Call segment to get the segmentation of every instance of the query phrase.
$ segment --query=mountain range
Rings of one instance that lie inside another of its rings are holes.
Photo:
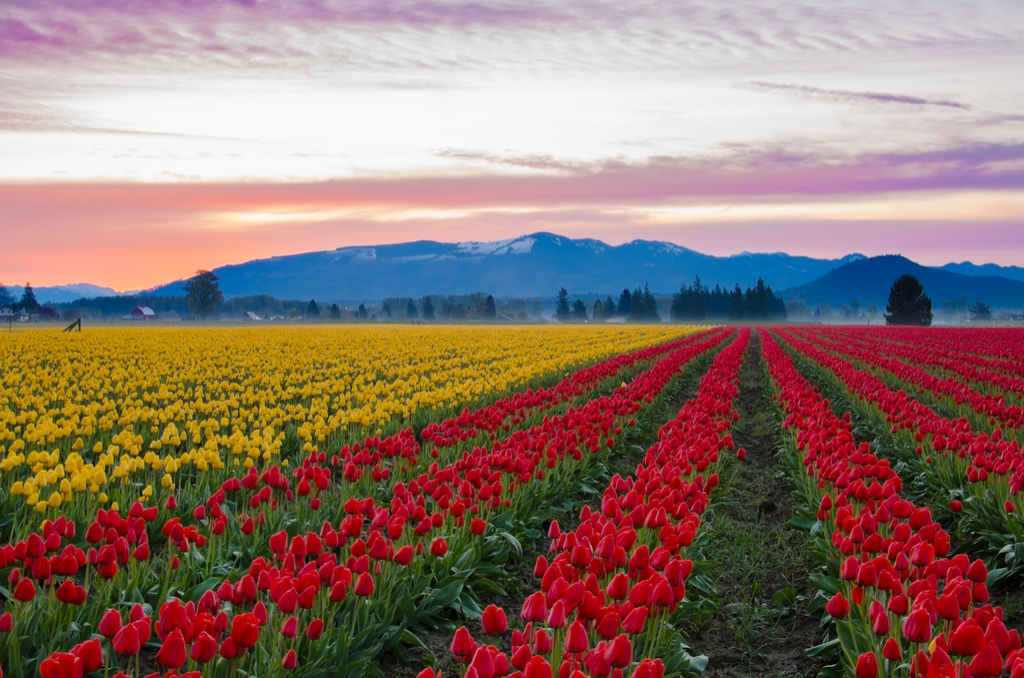
[[[698,274],[705,285],[753,285],[759,276],[777,288],[805,284],[846,263],[865,258],[857,253],[838,259],[818,259],[781,253],[763,254],[744,253],[727,257],[710,256],[667,242],[636,240],[615,247],[594,239],[572,239],[548,233],[537,233],[503,241],[447,243],[424,241],[369,247],[350,247],[257,260],[215,269],[225,296],[270,294],[279,298],[354,299],[380,300],[387,297],[466,293],[480,290],[502,297],[553,297],[562,286],[575,293],[618,294],[623,289],[649,285],[653,291],[666,294],[677,291],[683,283],[692,283]],[[150,290],[153,295],[181,295],[182,280]]]
[[[951,263],[941,267],[926,267],[900,256],[867,257],[853,253],[837,259],[820,259],[783,253],[743,253],[730,256],[711,256],[669,242],[638,240],[615,246],[593,239],[577,239],[541,232],[501,241],[448,243],[421,241],[389,245],[349,247],[261,259],[214,269],[226,298],[264,294],[281,299],[354,300],[378,301],[390,297],[487,292],[499,297],[553,298],[562,286],[574,294],[617,295],[622,289],[648,285],[655,294],[670,295],[699,275],[704,286],[752,286],[760,277],[785,299],[801,299],[812,305],[822,301],[842,305],[854,300],[884,306],[892,282],[905,272],[918,276],[937,307],[943,299],[983,300],[994,307],[1019,308],[1024,305],[1024,267]],[[83,284],[35,288],[39,302],[61,303],[84,297],[111,296],[118,293],[109,288]],[[183,296],[181,279],[142,292],[154,296]],[[14,285],[8,288],[16,298],[21,296],[21,288]]]
[[[81,298],[87,298],[105,296],[114,296],[120,293],[111,288],[85,283],[75,283],[64,285],[33,287],[33,291],[39,303],[60,303],[71,302]],[[16,300],[22,297],[24,289],[22,285],[7,285],[7,290]]]

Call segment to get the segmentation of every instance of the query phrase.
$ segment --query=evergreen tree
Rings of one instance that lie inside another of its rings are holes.
[[[341,319],[341,310],[335,302],[330,308],[330,317],[333,319]]]
[[[423,321],[424,320],[432,321],[435,320],[435,314],[433,305],[429,296],[424,296],[421,303]]]
[[[643,320],[645,309],[643,295],[639,287],[637,287],[633,292],[630,299],[629,308],[629,319],[635,321]]]
[[[568,301],[568,292],[563,286],[558,293],[558,295],[555,315],[558,320],[563,322],[568,320],[570,316],[570,307]]]
[[[407,303],[406,312],[406,317],[409,319],[414,319],[418,317],[417,309],[412,299],[410,298]]]
[[[605,318],[609,318],[615,316],[617,312],[617,309],[614,301],[609,295],[604,303],[603,308],[603,314]]]
[[[632,301],[632,297],[628,288],[624,288],[620,296],[619,301],[617,306],[618,310],[618,315],[626,317],[630,317],[630,312]]]
[[[649,289],[649,285],[645,283],[643,295],[643,312],[642,319],[646,321],[656,322],[660,322],[661,319],[659,314],[656,300],[653,294]]]
[[[368,312],[364,304],[360,303],[357,310],[357,318],[361,320],[366,320],[368,317]]]
[[[738,283],[729,297],[728,316],[730,320],[740,320],[744,317],[746,302],[744,295]]]
[[[15,301],[13,296],[4,284],[0,282],[0,307],[12,307]]]
[[[311,299],[308,305],[307,304],[306,315],[308,317],[320,317],[320,312],[319,308],[315,300]]]
[[[754,288],[748,288],[745,297],[745,317],[752,320],[766,320],[770,319],[770,315],[766,289],[762,279],[759,278]]]
[[[482,319],[496,319],[496,310],[495,301],[492,295],[488,295],[483,307]]]
[[[604,316],[602,301],[599,299],[595,301],[593,309],[593,317],[595,320],[602,319]]]
[[[916,277],[906,274],[896,280],[891,288],[885,318],[888,325],[905,325],[930,326],[932,321],[932,303],[929,297],[923,292],[923,287]]]
[[[576,300],[572,307],[572,316],[573,320],[581,321],[589,319],[586,306],[582,300]]]
[[[391,304],[387,301],[385,301],[382,306],[382,312],[385,318],[390,319],[392,316]]]
[[[702,285],[699,275],[695,276],[694,289],[695,296],[693,308],[693,319],[698,320],[704,320],[707,316],[707,308],[706,299],[708,295],[708,289]]]
[[[36,313],[39,309],[39,305],[30,283],[26,282],[20,304],[22,311],[29,314]]]

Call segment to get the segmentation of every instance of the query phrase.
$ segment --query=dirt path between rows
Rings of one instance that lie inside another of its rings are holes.
[[[707,628],[695,630],[694,647],[710,659],[704,677],[815,676],[827,662],[806,656],[804,650],[823,641],[819,614],[807,614],[807,605],[815,591],[807,579],[814,563],[808,552],[808,533],[788,525],[794,515],[790,487],[775,456],[781,418],[772,399],[761,356],[761,342],[755,332],[740,373],[741,387],[735,406],[741,418],[733,433],[735,443],[747,451],[746,461],[732,460],[723,475],[726,486],[718,502],[713,502],[705,524],[711,537],[703,555],[720,563],[713,573],[719,606]]]

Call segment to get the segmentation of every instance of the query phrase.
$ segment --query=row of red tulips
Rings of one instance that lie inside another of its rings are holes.
[[[654,360],[674,350],[721,333],[720,328],[664,344],[613,357],[572,373],[549,389],[528,389],[491,404],[427,426],[418,439],[412,429],[404,429],[383,440],[375,436],[358,443],[342,446],[337,455],[337,464],[343,470],[337,481],[347,495],[368,496],[375,493],[386,500],[391,487],[401,481],[408,482],[423,473],[429,464],[436,462],[446,465],[460,456],[477,438],[480,429],[488,433],[485,446],[542,422],[541,416],[563,412],[573,402],[580,404],[593,397],[595,391],[619,379],[627,379],[650,366]]]
[[[900,332],[907,331],[913,333],[914,342],[934,347],[945,352],[950,357],[962,356],[963,360],[972,364],[990,367],[1008,374],[1024,377],[1024,363],[1021,359],[1020,329],[1012,328],[899,328]]]
[[[532,426],[543,412],[558,411],[574,401],[586,398],[603,383],[618,377],[627,378],[632,371],[642,367],[672,351],[722,331],[713,330],[670,342],[611,357],[570,374],[550,388],[528,389],[508,396],[494,403],[470,410],[466,408],[460,415],[426,425],[418,439],[411,428],[403,429],[388,437],[371,436],[360,442],[343,445],[331,463],[342,468],[338,483],[344,483],[346,495],[366,496],[383,486],[389,488],[397,482],[419,474],[431,460],[446,461],[450,454],[439,460],[445,448],[455,448],[452,452],[458,455],[465,445],[475,440],[481,430],[486,431],[490,443],[515,431]]]
[[[531,389],[508,396],[488,406],[471,411],[467,408],[459,416],[427,425],[422,432],[422,438],[437,447],[449,447],[474,438],[482,431],[492,435],[502,428],[509,431],[509,423],[515,425],[525,420],[528,415],[549,410],[563,403],[567,403],[592,390],[605,380],[638,364],[656,359],[694,340],[692,335],[682,339],[616,356],[589,367],[577,371],[548,388]]]
[[[988,422],[1013,430],[1019,428],[1024,421],[1024,407],[1014,402],[1007,403],[1003,396],[990,393],[979,392],[960,380],[936,376],[916,365],[906,362],[907,355],[916,352],[915,347],[906,347],[902,359],[893,358],[879,351],[876,345],[866,345],[847,333],[840,335],[836,332],[823,328],[811,330],[794,330],[793,333],[837,355],[852,358],[865,364],[874,371],[883,375],[890,374],[902,383],[923,391],[952,399],[958,405],[964,405],[985,418]]]
[[[858,678],[875,678],[880,675],[899,676],[1023,676],[1024,665],[1019,634],[1004,627],[1001,609],[988,605],[985,563],[960,554],[949,559],[950,536],[933,520],[928,510],[900,497],[903,482],[886,460],[877,458],[866,443],[856,444],[848,412],[840,420],[815,388],[796,371],[792,360],[768,332],[762,331],[765,359],[786,417],[783,427],[792,431],[789,446],[794,477],[809,505],[818,507],[816,516],[823,531],[817,544],[826,557],[827,574],[814,579],[831,596],[825,609],[833,619],[838,637],[828,645],[841,647],[843,664]]]
[[[1024,378],[1014,373],[1022,359],[1018,356],[1016,362],[991,358],[974,353],[977,349],[976,345],[939,340],[933,333],[921,328],[896,327],[890,328],[834,327],[830,333],[845,340],[855,341],[861,345],[940,374],[951,374],[983,390],[997,394],[1001,391],[1016,396],[1024,396]],[[992,330],[973,330],[969,338],[983,336]],[[1014,337],[1014,343],[1019,343],[1019,337]]]
[[[550,678],[554,675],[573,678],[660,678],[665,675],[697,675],[707,660],[689,656],[671,620],[686,596],[686,582],[695,565],[687,556],[712,491],[718,484],[716,469],[722,454],[735,448],[728,431],[738,416],[730,404],[738,391],[738,371],[751,334],[747,329],[714,359],[695,396],[684,405],[677,417],[660,428],[658,442],[650,448],[633,477],[624,478],[616,473],[604,491],[599,512],[584,506],[577,529],[563,533],[556,521],[549,528],[551,559],[539,556],[534,571],[541,588],[525,600],[520,616],[526,627],[512,632],[512,656],[505,656],[492,644],[478,643],[464,626],[456,632],[450,650],[463,666],[462,678],[490,678],[509,674],[510,678]],[[483,631],[491,638],[507,631],[506,611],[492,606],[483,611]],[[438,678],[433,669],[425,669],[419,678]]]
[[[1001,579],[1024,569],[1024,499],[1020,493],[1024,483],[1024,454],[1018,441],[1005,439],[1000,428],[990,432],[975,432],[967,419],[949,420],[901,390],[894,390],[869,371],[858,369],[848,362],[801,339],[790,332],[781,331],[789,345],[823,371],[822,378],[832,381],[837,389],[855,395],[854,406],[879,434],[888,436],[895,454],[917,472],[917,476],[937,501],[947,503],[945,507],[974,539],[971,549],[993,555],[994,579]]]

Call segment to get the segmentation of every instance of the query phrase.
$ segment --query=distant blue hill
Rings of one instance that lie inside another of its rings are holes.
[[[114,296],[119,293],[110,288],[84,283],[78,283],[65,285],[33,287],[33,291],[40,304],[71,302],[84,297]],[[17,300],[21,299],[24,289],[22,285],[6,285],[8,292]]]
[[[945,271],[971,276],[987,276],[1007,278],[1024,282],[1024,268],[1016,266],[1001,266],[994,264],[988,264],[976,265],[968,261],[960,263],[950,263],[938,268]]]
[[[699,274],[705,286],[752,286],[759,277],[776,289],[807,284],[839,266],[865,258],[857,253],[838,259],[817,259],[780,253],[762,254],[744,253],[727,257],[710,256],[667,242],[637,240],[615,247],[594,239],[572,239],[548,233],[537,233],[504,241],[448,243],[425,241],[367,247],[350,247],[257,260],[215,269],[226,297],[266,294],[279,298],[331,300],[344,299],[380,300],[387,297],[466,293],[480,290],[501,297],[553,297],[562,286],[574,293],[618,294],[622,289],[648,285],[655,293],[672,293]],[[146,291],[154,295],[183,295],[181,280]]]
[[[1018,310],[1024,307],[1024,281],[989,275],[968,275],[948,270],[949,266],[969,266],[968,270],[1005,270],[993,265],[978,267],[970,264],[950,265],[940,268],[924,267],[902,256],[888,255],[857,260],[838,267],[818,279],[802,285],[782,290],[781,295],[785,300],[800,299],[812,306],[824,301],[835,307],[856,300],[865,306],[873,303],[884,309],[893,282],[902,275],[909,274],[917,277],[933,304],[933,309],[939,309],[943,300],[963,298],[970,303],[981,300],[993,307]]]

